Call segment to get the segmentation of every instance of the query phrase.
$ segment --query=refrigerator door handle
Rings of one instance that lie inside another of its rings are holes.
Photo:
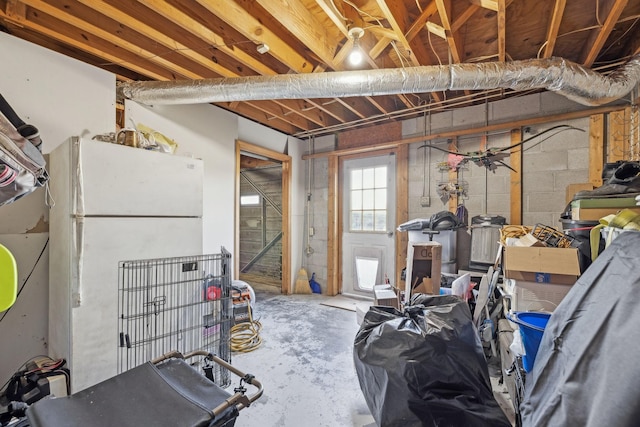
[[[83,252],[84,244],[84,217],[76,215],[74,218],[74,230],[75,234],[74,245],[75,243],[74,253],[76,262],[74,264],[76,270],[72,273],[76,277],[72,279],[71,294],[71,303],[73,308],[76,308],[80,306],[82,302],[82,291],[81,287],[83,268],[83,260],[84,256]]]

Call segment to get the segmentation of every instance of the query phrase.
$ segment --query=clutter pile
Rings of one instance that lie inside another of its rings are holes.
[[[471,245],[460,247],[461,236],[468,236],[466,225],[453,214],[444,212],[402,223],[397,230],[409,233],[406,265],[397,284],[387,283],[374,286],[375,303],[359,322],[361,326],[354,343],[354,358],[361,389],[378,425],[399,425],[400,420],[407,425],[436,426],[444,422],[451,425],[502,425],[503,415],[491,394],[486,394],[488,371],[505,385],[512,403],[516,425],[601,425],[606,421],[593,414],[597,397],[589,391],[599,389],[594,382],[590,388],[583,388],[592,358],[609,367],[609,359],[618,361],[626,352],[623,348],[594,355],[591,343],[598,342],[597,348],[616,348],[623,345],[623,339],[612,343],[608,333],[601,337],[597,330],[623,328],[625,337],[638,335],[620,324],[637,303],[627,304],[633,284],[640,284],[640,279],[626,270],[639,263],[640,232],[640,162],[622,162],[613,169],[602,187],[576,192],[561,218],[562,229],[539,223],[532,226],[509,225],[503,217],[485,214],[474,217],[471,227]],[[619,384],[629,384],[619,391],[627,409],[635,406],[630,402],[638,397],[629,381],[620,380]],[[636,413],[631,409],[618,412],[619,425],[631,425]],[[613,385],[619,373],[609,375],[605,373],[589,376]],[[605,289],[614,289],[612,281],[621,282],[612,295],[603,296]],[[472,393],[482,402],[480,407],[471,404],[468,398]],[[471,252],[466,263],[461,263],[461,250]],[[457,349],[464,353],[464,360],[458,358]],[[620,360],[621,366],[631,366],[630,362]],[[615,313],[612,323],[607,313]],[[572,418],[579,412],[579,423]],[[617,412],[612,408],[601,414]],[[569,372],[579,372],[575,379]],[[602,421],[591,424],[591,418]]]

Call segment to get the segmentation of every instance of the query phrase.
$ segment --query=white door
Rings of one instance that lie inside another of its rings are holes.
[[[343,193],[342,278],[342,293],[346,295],[373,297],[373,285],[385,283],[385,276],[392,280],[395,276],[395,241],[394,237],[395,223],[395,154],[343,161]]]

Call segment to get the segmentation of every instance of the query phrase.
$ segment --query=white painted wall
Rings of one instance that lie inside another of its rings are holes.
[[[304,215],[304,165],[301,160],[302,148],[300,141],[211,105],[169,106],[150,107],[128,102],[126,106],[127,126],[131,125],[128,118],[154,128],[179,143],[177,154],[203,158],[205,165],[203,228],[203,251],[209,253],[218,253],[223,245],[233,254],[235,151],[235,139],[241,140],[291,155],[293,179],[291,183],[292,228],[291,232],[292,254],[292,281],[300,265],[302,249],[302,222]],[[49,153],[69,137],[76,135],[89,138],[95,135],[115,132],[115,75],[0,32],[0,56],[16,59],[3,61],[3,75],[0,81],[0,91],[21,118],[39,128],[44,142],[43,153]],[[48,323],[48,307],[42,308],[48,291],[48,270],[43,268],[26,288],[44,294],[37,304],[28,304],[33,295],[25,292],[0,325],[0,339],[3,349],[10,345],[15,352],[0,351],[0,366],[12,372],[37,352],[46,351]],[[39,190],[10,205],[0,207],[0,235],[13,235],[0,240],[13,242],[32,237],[27,233],[37,233],[39,237],[48,231],[48,211],[44,203],[44,190]],[[21,259],[30,260],[37,256],[42,247],[24,245],[25,251],[19,250]],[[0,381],[6,380],[6,371],[1,371]]]
[[[21,118],[39,129],[43,140],[43,153],[49,153],[71,135],[91,135],[115,131],[115,75],[0,32],[0,55],[3,59],[0,92]],[[17,301],[10,310],[0,313],[0,339],[2,350],[0,354],[0,384],[4,382],[23,363],[33,356],[47,353],[48,333],[48,249],[39,257],[48,239],[48,210],[44,202],[45,189],[39,189],[14,203],[0,207],[0,239],[14,254],[18,265],[19,287],[23,289]]]
[[[127,127],[133,122],[144,124],[172,139],[178,143],[177,155],[187,155],[203,159],[205,172],[203,218],[203,252],[208,253],[219,253],[221,245],[234,254],[234,227],[235,143],[237,139],[292,156],[291,204],[292,208],[291,228],[292,280],[296,280],[294,274],[301,266],[302,240],[302,233],[304,214],[304,165],[301,159],[303,151],[303,143],[280,132],[273,130],[209,104],[168,106],[148,106],[129,101],[125,101],[125,112]]]

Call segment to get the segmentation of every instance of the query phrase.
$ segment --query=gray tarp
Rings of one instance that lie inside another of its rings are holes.
[[[559,426],[604,427],[637,426],[640,422],[640,362],[640,232],[627,231],[621,234],[596,260],[579,279],[552,315],[546,329],[538,352],[533,370],[526,380],[526,393],[521,409],[524,427]]]

